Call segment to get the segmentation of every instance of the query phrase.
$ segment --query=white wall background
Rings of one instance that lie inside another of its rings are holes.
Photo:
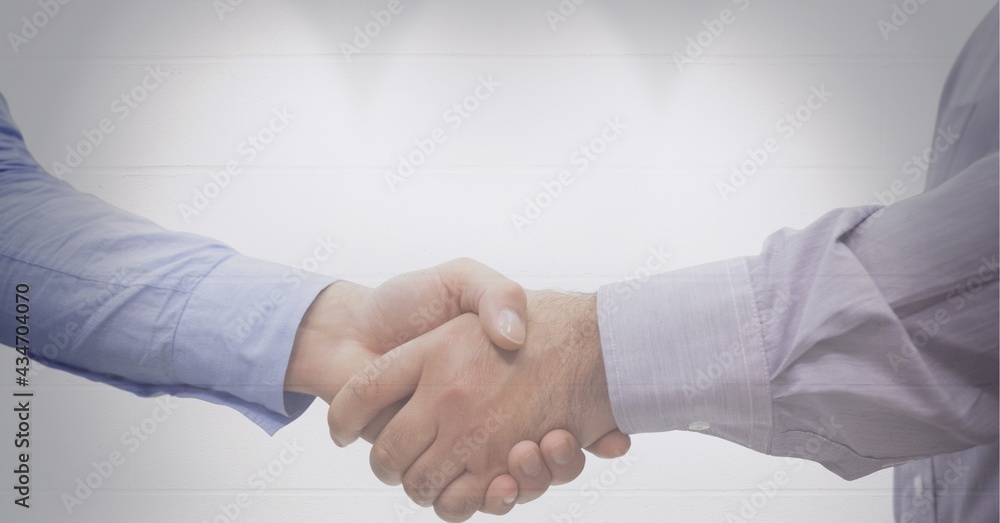
[[[26,45],[0,45],[0,85],[39,162],[49,168],[105,117],[116,129],[64,179],[81,189],[170,228],[216,237],[251,255],[295,266],[311,253],[318,237],[331,236],[343,246],[319,271],[367,284],[459,256],[477,257],[528,286],[590,290],[633,274],[651,248],[664,247],[674,255],[669,269],[755,252],[765,237],[780,226],[802,227],[833,207],[869,204],[896,179],[905,181],[906,197],[922,189],[922,180],[911,181],[902,166],[931,143],[937,100],[950,64],[993,0],[928,1],[885,41],[876,23],[892,14],[893,0],[755,0],[586,2],[553,30],[545,14],[559,2],[403,1],[403,11],[349,63],[340,50],[387,0],[346,2],[246,0],[220,18],[212,0],[77,1],[64,5]],[[400,489],[382,486],[368,470],[367,443],[339,450],[328,440],[323,402],[272,438],[229,409],[186,400],[133,453],[119,438],[152,415],[157,403],[42,367],[35,378],[33,521],[232,521],[221,509],[245,491],[254,501],[235,518],[242,522],[319,521],[435,521],[434,512],[411,505]],[[800,469],[720,440],[684,433],[636,436],[628,471],[614,475],[608,462],[592,459],[580,479],[512,512],[512,521],[725,521],[777,471],[786,471],[791,481],[751,519],[763,522],[891,522],[891,473],[882,472],[849,484],[811,463]],[[606,118],[618,116],[628,128],[621,139],[520,234],[510,218],[567,166],[574,149],[598,135]],[[722,201],[714,185],[774,132],[774,122],[806,101],[811,86],[824,86],[835,94],[730,200]],[[446,128],[447,140],[404,184],[391,191],[383,175],[435,127]],[[127,460],[70,516],[61,499],[115,450]],[[231,159],[245,168],[205,209],[186,221],[178,210]],[[726,7],[735,11],[735,21],[682,72],[672,58]],[[267,124],[274,109],[286,109],[297,117],[252,163],[237,151],[240,142]],[[480,75],[502,84],[458,130],[443,122],[444,111],[474,92]],[[143,82],[146,66],[160,66],[171,75],[122,122],[111,103]],[[259,494],[250,477],[276,460],[286,441],[307,449]],[[0,33],[21,32],[23,20],[42,10],[36,2],[3,2]],[[0,521],[25,521],[5,486]],[[3,448],[3,470],[13,466],[13,449]],[[0,416],[3,434],[13,433],[12,416]],[[583,514],[564,516],[575,502]],[[13,358],[0,358],[5,376]]]

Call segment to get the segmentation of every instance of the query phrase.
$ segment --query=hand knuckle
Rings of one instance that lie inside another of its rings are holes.
[[[436,499],[436,492],[431,482],[423,475],[419,475],[419,479],[404,479],[403,486],[405,493],[417,504],[426,507],[434,503]]]
[[[385,472],[391,475],[397,476],[402,473],[400,465],[396,457],[396,453],[393,445],[380,439],[373,445],[371,458],[373,466],[377,466]]]
[[[458,257],[453,260],[452,263],[457,269],[470,269],[478,266],[479,262],[469,257]]]
[[[366,368],[361,372],[352,377],[344,388],[350,395],[351,401],[361,403],[370,403],[378,393],[377,373],[375,368],[370,366]]]

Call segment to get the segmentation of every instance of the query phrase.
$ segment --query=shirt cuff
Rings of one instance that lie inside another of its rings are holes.
[[[284,381],[291,350],[298,327],[307,309],[322,290],[333,283],[335,279],[235,254],[223,261],[199,282],[189,297],[179,322],[173,346],[173,362],[178,383],[230,396],[236,401],[215,401],[233,406],[270,433],[301,414],[315,400],[312,396],[284,392]]]
[[[602,287],[598,294],[599,322],[603,353],[612,408],[619,428],[627,433],[691,430],[717,436],[761,452],[767,452],[772,428],[770,382],[762,336],[761,315],[756,304],[745,258],[737,258]]]

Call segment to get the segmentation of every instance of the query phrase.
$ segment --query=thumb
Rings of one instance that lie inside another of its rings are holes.
[[[520,285],[496,271],[474,260],[462,258],[444,264],[438,268],[443,282],[459,299],[462,312],[473,312],[478,314],[482,329],[496,346],[509,350],[518,350],[523,346],[526,335],[527,299],[524,289]]]
[[[614,430],[601,437],[594,443],[586,448],[590,452],[599,458],[610,459],[621,457],[627,453],[631,444],[630,436],[618,430]]]

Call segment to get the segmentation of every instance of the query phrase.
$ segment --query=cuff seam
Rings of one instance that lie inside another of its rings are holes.
[[[757,297],[757,293],[749,267],[748,258],[741,258],[741,264],[746,276],[749,298],[753,308],[753,317],[755,328],[755,336],[758,340],[763,380],[762,384],[765,391],[765,400],[764,410],[767,414],[765,420],[767,429],[762,450],[765,454],[770,454],[773,434],[773,401],[767,355],[767,348],[763,326],[761,319],[759,304]],[[735,285],[730,286],[734,301],[736,306]],[[752,406],[751,415],[757,411]],[[750,390],[751,398],[755,397]]]

